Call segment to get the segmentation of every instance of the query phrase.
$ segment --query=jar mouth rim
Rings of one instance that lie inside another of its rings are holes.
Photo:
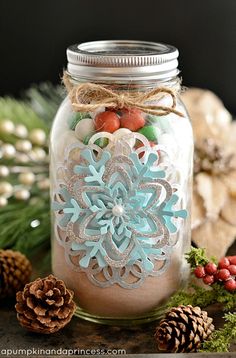
[[[161,55],[168,55],[168,58],[178,58],[178,50],[174,46],[161,43],[144,41],[132,40],[104,40],[102,41],[94,41],[77,44],[70,46],[69,49],[73,49],[77,52],[83,54],[93,56],[101,56],[104,58],[105,56],[112,57],[110,56],[121,57],[132,57],[141,56],[150,57],[150,61],[153,56],[157,58]]]
[[[67,56],[68,64],[67,69],[69,74],[76,77],[99,77],[109,79],[123,79],[128,76],[133,80],[158,79],[168,77],[175,77],[178,73],[178,59],[179,52],[174,46],[161,43],[132,40],[104,40],[102,41],[94,41],[71,45],[67,49]]]

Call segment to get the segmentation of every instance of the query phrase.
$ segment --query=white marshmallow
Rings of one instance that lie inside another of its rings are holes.
[[[75,128],[75,134],[78,139],[82,141],[88,136],[90,136],[95,132],[95,128],[93,119],[91,118],[84,118],[78,122]]]

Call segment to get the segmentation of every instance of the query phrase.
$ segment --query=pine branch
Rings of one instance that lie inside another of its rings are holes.
[[[3,97],[5,98],[0,98],[0,121],[5,119],[9,119],[16,124],[20,123],[26,126],[28,130],[30,130],[36,128],[41,128],[45,130],[46,131],[48,131],[48,128],[44,122],[35,112],[30,106],[30,105],[26,103],[23,101],[19,101],[9,97]]]
[[[48,250],[50,246],[50,219],[49,194],[48,190],[42,191],[34,183],[31,189],[31,198],[28,202],[16,201],[13,197],[8,199],[9,203],[5,206],[0,208],[0,225],[1,229],[0,236],[0,248],[9,248],[18,250],[30,257],[44,248]],[[29,90],[28,97],[25,101],[20,101],[10,98],[0,98],[0,122],[7,119],[16,124],[22,124],[30,131],[35,128],[41,128],[48,134],[52,120],[62,98],[59,88],[55,88],[49,84],[41,84],[38,89],[35,87]],[[44,177],[48,177],[48,167],[47,160],[41,164],[37,162],[27,162],[27,165],[33,173],[39,165],[43,168],[40,169],[40,176]],[[0,139],[5,143],[10,143],[14,145],[18,139],[14,134],[8,134],[3,131],[0,134]],[[21,166],[23,164],[17,164],[15,159],[7,159],[4,157],[0,159],[0,165],[5,165],[9,167]],[[5,180],[14,186],[19,184],[17,175],[11,173]],[[43,109],[43,112],[36,111],[32,103],[37,107]],[[43,146],[46,153],[47,147]]]
[[[39,117],[45,121],[46,125],[50,128],[51,124],[60,104],[66,95],[65,91],[62,86],[53,86],[50,82],[46,82],[38,85],[35,85],[25,91],[23,95],[26,99],[26,100],[34,111]]]
[[[27,204],[19,202],[9,204],[4,208],[0,208],[0,225],[1,229],[0,242],[0,248],[6,249],[9,248],[21,251],[28,256],[32,255],[41,247],[49,248],[50,244],[50,229],[49,203],[48,198],[45,200],[41,199],[35,204]]]

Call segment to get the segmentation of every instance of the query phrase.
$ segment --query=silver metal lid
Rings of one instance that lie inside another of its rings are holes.
[[[85,80],[92,79],[99,81],[109,80],[120,81],[145,81],[150,80],[171,78],[178,74],[178,51],[175,47],[165,44],[152,42],[125,40],[113,40],[108,41],[96,41],[83,43],[70,46],[67,50],[67,58],[68,62],[67,71],[73,77],[78,77]]]

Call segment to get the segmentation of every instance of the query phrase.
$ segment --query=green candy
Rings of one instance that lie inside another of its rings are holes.
[[[145,136],[149,141],[157,141],[158,136],[162,133],[161,132],[160,129],[155,126],[149,125],[147,125],[140,129],[138,132]]]
[[[108,139],[104,137],[105,138],[101,138],[95,141],[95,144],[99,146],[101,148],[103,148],[107,146],[109,141],[108,140]]]
[[[86,112],[73,112],[71,116],[69,117],[68,121],[68,125],[71,130],[75,130],[75,128],[78,122],[83,119],[86,118],[91,118],[90,114]]]
[[[95,144],[99,146],[101,148],[103,148],[107,146],[109,141],[108,140],[107,138],[99,138],[101,139],[97,139],[95,142]],[[88,145],[89,139],[90,141],[91,136],[86,136],[83,141],[84,144],[87,145]]]
[[[89,139],[90,141],[91,136],[86,136],[83,141],[84,144],[87,145],[88,145]]]

